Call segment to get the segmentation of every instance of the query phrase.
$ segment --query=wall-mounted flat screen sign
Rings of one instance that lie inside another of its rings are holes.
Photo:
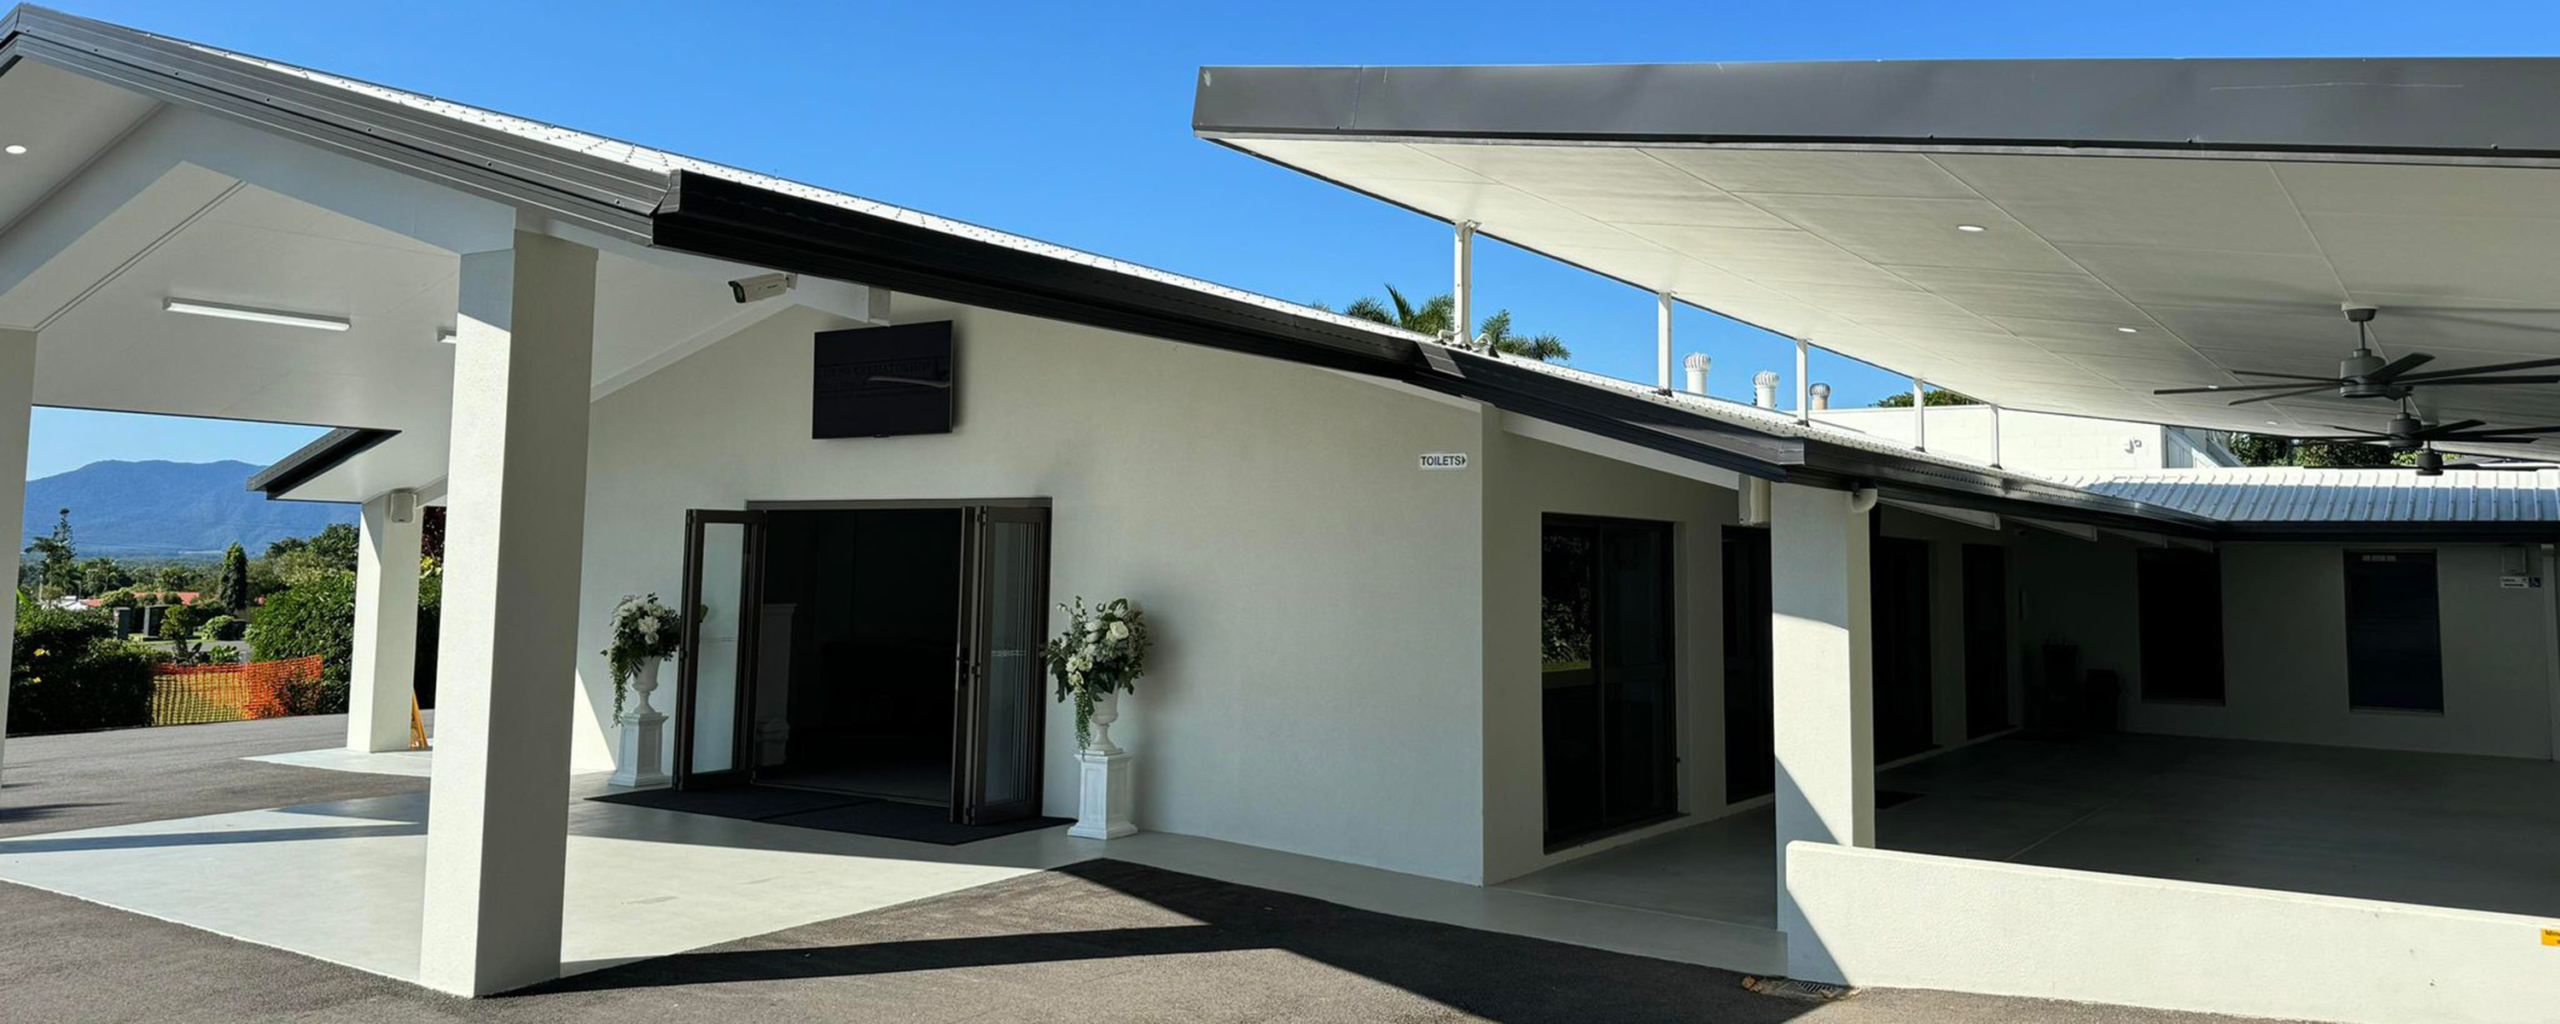
[[[812,437],[821,439],[950,433],[954,424],[954,368],[952,323],[945,321],[822,332],[815,334]]]

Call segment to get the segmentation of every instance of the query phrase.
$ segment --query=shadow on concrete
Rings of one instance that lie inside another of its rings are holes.
[[[1742,1024],[1791,1020],[1811,1006],[1750,994],[1732,972],[1375,913],[1293,895],[1102,858],[912,904],[566,978],[506,997],[530,1000],[563,993],[745,983],[773,983],[790,993],[812,982],[985,968],[968,976],[970,985],[1035,990],[1104,972],[1094,961],[1146,959],[1147,989],[1196,993],[1205,1017],[1220,1000],[1261,1000],[1282,975],[1293,998],[1338,1004],[1374,1001],[1387,1013],[1399,992],[1493,1021],[1603,1020],[1637,1022],[1713,1020]],[[1314,972],[1284,966],[1307,962],[1334,969]],[[807,989],[844,995],[845,985]]]

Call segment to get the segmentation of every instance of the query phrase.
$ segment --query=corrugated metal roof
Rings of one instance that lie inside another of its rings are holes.
[[[2523,471],[2454,470],[2438,477],[2422,477],[2407,469],[2308,469],[2293,467],[2259,467],[2060,474],[2055,481],[2103,494],[2229,522],[2560,522],[2560,468]]]

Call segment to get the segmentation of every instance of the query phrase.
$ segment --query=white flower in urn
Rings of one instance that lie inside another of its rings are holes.
[[[1113,693],[1134,693],[1134,682],[1142,675],[1149,642],[1143,617],[1127,599],[1118,599],[1089,608],[1080,597],[1071,605],[1060,605],[1070,620],[1057,638],[1045,644],[1042,652],[1058,685],[1058,699],[1074,701],[1078,747],[1090,746],[1089,726],[1096,701]]]
[[[628,682],[638,674],[644,660],[668,658],[677,652],[680,639],[674,625],[678,620],[675,612],[661,603],[655,594],[645,595],[627,595],[615,605],[609,620],[610,638],[608,648],[602,652],[607,658],[613,681],[615,701],[614,717],[621,718]]]

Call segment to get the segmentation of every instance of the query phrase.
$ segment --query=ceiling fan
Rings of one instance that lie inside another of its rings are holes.
[[[2463,463],[2448,464],[2434,446],[2438,441],[2489,444],[2533,444],[2544,434],[2560,432],[2560,425],[2509,427],[2488,427],[2484,420],[2468,419],[2436,424],[2423,423],[2405,395],[2400,398],[2401,412],[2386,423],[2386,430],[2378,432],[2331,424],[2326,426],[2347,433],[2296,438],[2303,442],[2375,444],[2396,451],[2414,451],[2417,476],[2439,476],[2447,469],[2501,469],[2518,468],[2493,464]]]
[[[2233,406],[2299,396],[2335,388],[2340,398],[2406,398],[2418,386],[2468,386],[2560,383],[2560,375],[2487,376],[2519,370],[2560,365],[2560,357],[2423,372],[2410,372],[2434,359],[2430,354],[2412,353],[2387,361],[2371,349],[2368,325],[2379,312],[2374,306],[2342,306],[2345,317],[2358,326],[2358,347],[2341,362],[2335,378],[2248,370],[2230,371],[2236,375],[2280,379],[2283,383],[2156,389],[2154,395],[2236,392],[2273,392],[2231,401]]]

